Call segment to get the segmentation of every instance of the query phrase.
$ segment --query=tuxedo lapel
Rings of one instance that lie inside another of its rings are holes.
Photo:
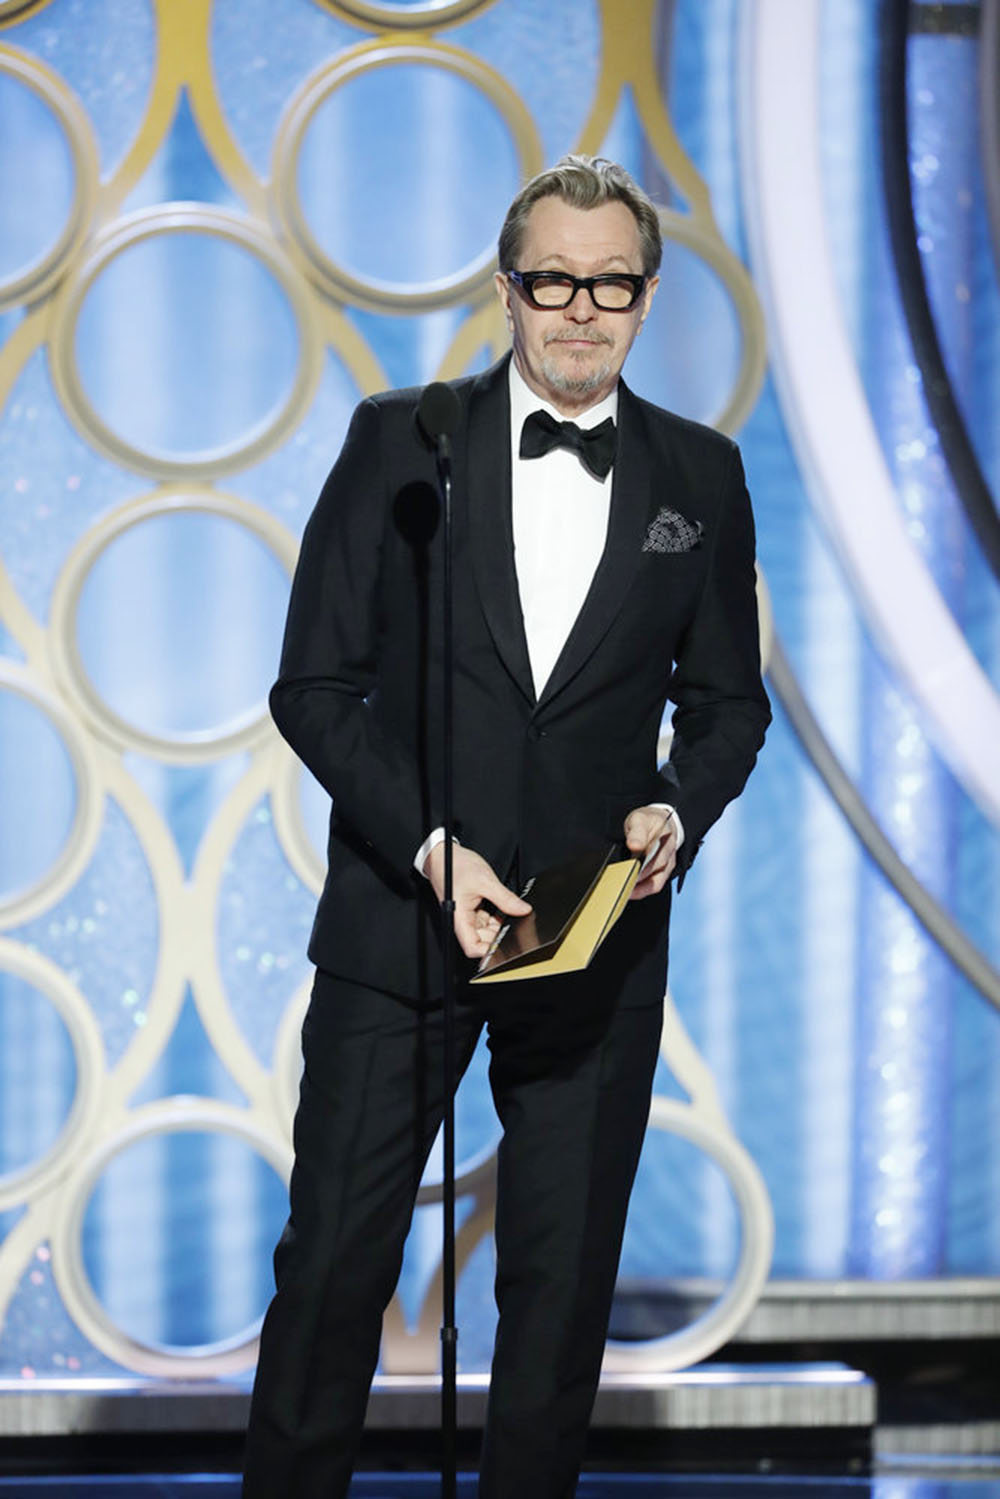
[[[648,438],[638,405],[623,382],[619,386],[617,453],[613,473],[608,533],[605,546],[586,598],[538,702],[543,707],[573,679],[593,653],[627,599],[639,563],[651,506],[652,462]]]
[[[507,358],[473,381],[469,402],[465,487],[468,502],[472,563],[479,597],[498,655],[526,698],[534,703],[533,681],[524,630],[514,558],[511,495],[510,414]]]

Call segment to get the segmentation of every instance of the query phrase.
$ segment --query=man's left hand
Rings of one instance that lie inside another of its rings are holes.
[[[643,899],[662,890],[675,867],[677,846],[677,826],[673,816],[659,807],[645,806],[634,810],[626,817],[624,827],[626,844],[630,852],[643,860],[656,851],[644,873],[633,889],[630,899],[635,900]]]

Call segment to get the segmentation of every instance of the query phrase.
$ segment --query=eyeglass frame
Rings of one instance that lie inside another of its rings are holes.
[[[648,276],[622,272],[611,272],[589,277],[576,277],[565,271],[548,270],[542,271],[523,271],[509,270],[504,273],[519,289],[531,306],[539,310],[549,311],[564,310],[571,306],[580,289],[586,289],[596,310],[616,313],[633,311],[638,303],[649,281]],[[633,289],[633,299],[622,307],[602,307],[594,296],[594,287],[613,281],[629,283]],[[567,301],[558,304],[537,302],[533,289],[535,282],[542,278],[560,280],[572,283],[572,289]]]

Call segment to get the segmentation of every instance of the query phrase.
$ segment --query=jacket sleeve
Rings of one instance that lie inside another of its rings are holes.
[[[402,878],[411,877],[413,855],[429,829],[422,827],[419,776],[413,753],[384,732],[367,700],[377,687],[377,651],[381,573],[389,499],[383,461],[385,413],[378,404],[368,399],[357,408],[340,455],[325,484],[305,531],[292,587],[278,679],[270,694],[270,710],[283,737],[333,798],[339,818],[348,822],[356,835]]]
[[[753,518],[738,449],[732,444],[722,484],[719,514],[701,598],[678,647],[669,695],[676,705],[672,720],[674,733],[669,761],[665,767],[666,797],[676,808],[685,828],[685,840],[678,855],[679,885],[705,835],[729,801],[739,795],[753,767],[771,716],[769,702],[761,680]]]

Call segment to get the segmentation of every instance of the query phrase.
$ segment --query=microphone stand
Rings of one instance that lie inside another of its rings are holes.
[[[444,1103],[443,1126],[443,1189],[442,1308],[441,1343],[442,1371],[441,1402],[442,1442],[441,1499],[455,1499],[457,1482],[457,1330],[455,1312],[455,1133],[456,1044],[453,859],[454,833],[453,804],[453,754],[454,732],[453,703],[454,670],[452,481],[450,441],[446,432],[437,436],[436,455],[443,516],[443,818],[445,850],[443,916],[443,1070]]]

